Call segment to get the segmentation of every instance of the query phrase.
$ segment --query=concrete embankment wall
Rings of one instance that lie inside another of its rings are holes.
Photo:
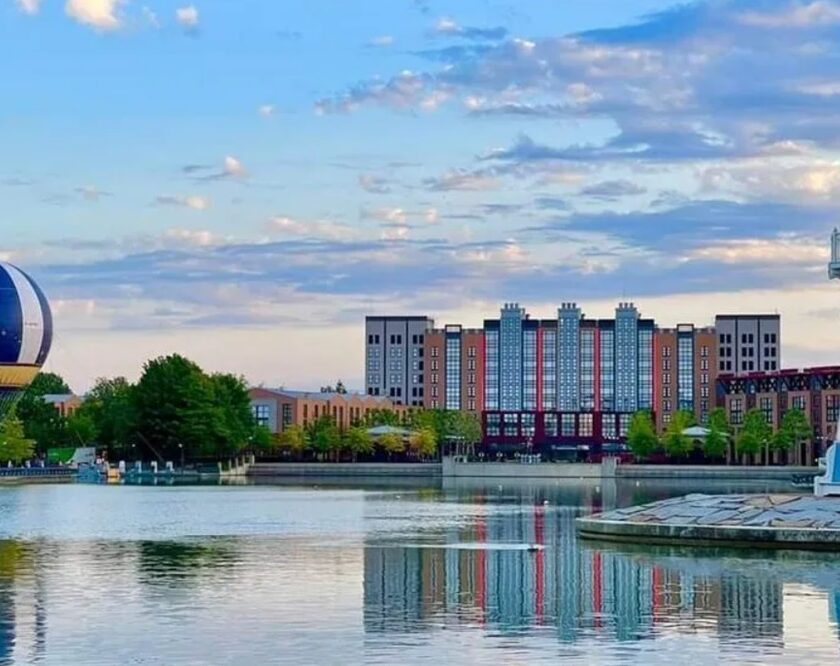
[[[256,463],[248,468],[247,475],[253,477],[435,477],[458,478],[581,479],[623,478],[630,479],[680,479],[789,480],[793,474],[814,474],[817,468],[809,467],[716,466],[676,465],[617,465],[613,459],[600,464],[568,463],[540,463],[536,464],[504,463],[479,463],[459,462],[447,457],[442,463]]]
[[[441,463],[256,463],[249,468],[247,476],[258,477],[398,477],[441,477]]]

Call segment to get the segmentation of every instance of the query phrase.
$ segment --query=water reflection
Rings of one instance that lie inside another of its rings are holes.
[[[184,509],[167,523],[166,538],[157,539],[144,528],[123,532],[123,539],[104,538],[104,528],[69,539],[11,539],[0,541],[0,663],[89,664],[144,660],[154,663],[334,663],[338,654],[346,664],[470,661],[475,664],[576,662],[665,664],[681,659],[690,663],[836,663],[840,652],[840,555],[616,546],[576,540],[574,517],[606,506],[658,498],[680,490],[662,485],[608,487],[586,482],[545,485],[475,484],[385,491],[213,488],[164,496]],[[146,492],[119,496],[123,512],[158,511],[162,496]],[[149,524],[138,518],[131,525]]]

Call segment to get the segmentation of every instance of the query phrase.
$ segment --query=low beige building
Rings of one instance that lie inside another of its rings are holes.
[[[279,433],[293,425],[305,427],[324,415],[329,415],[340,429],[347,429],[355,423],[364,421],[368,412],[376,410],[386,410],[395,412],[401,415],[408,411],[408,407],[394,404],[389,398],[351,393],[344,394],[297,391],[281,389],[253,388],[249,392],[254,416],[258,424],[265,426],[274,433]]]

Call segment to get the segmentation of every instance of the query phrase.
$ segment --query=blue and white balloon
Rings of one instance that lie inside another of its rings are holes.
[[[37,375],[47,358],[53,339],[53,321],[48,301],[39,287],[28,275],[13,265],[0,262],[0,420],[2,420],[26,388]]]

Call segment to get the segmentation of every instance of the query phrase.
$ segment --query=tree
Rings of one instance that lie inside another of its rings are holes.
[[[296,425],[292,425],[285,428],[278,436],[278,442],[280,446],[290,449],[294,453],[300,454],[308,447],[308,440],[306,431],[300,426]]]
[[[450,416],[448,436],[460,441],[469,446],[472,446],[480,442],[482,437],[482,431],[480,422],[477,416],[466,412],[456,411],[454,412],[447,412]]]
[[[781,425],[778,431],[771,440],[771,449],[779,451],[788,451],[793,447],[808,439],[812,436],[812,429],[806,415],[801,409],[795,408],[786,411],[783,417]]]
[[[41,453],[50,448],[64,445],[64,424],[63,419],[55,406],[44,401],[43,396],[53,394],[69,394],[71,390],[63,378],[54,373],[44,372],[37,375],[33,381],[26,389],[17,405],[17,415],[23,423],[24,431],[27,438],[34,440],[37,448]]]
[[[402,453],[405,449],[404,443],[402,437],[395,433],[386,433],[378,439],[377,444],[382,450],[388,454],[389,460],[393,453]]]
[[[247,384],[242,377],[229,374],[215,374],[209,377],[213,396],[213,409],[216,420],[215,443],[214,455],[234,455],[245,446],[254,433],[254,421]]]
[[[94,422],[90,415],[81,410],[76,410],[64,419],[65,441],[68,446],[83,447],[90,446],[96,442],[97,436],[97,430]]]
[[[744,417],[743,425],[738,434],[736,441],[736,448],[738,453],[744,455],[754,455],[760,452],[772,435],[772,431],[770,427],[767,423],[763,413],[757,409],[752,409],[747,411]]]
[[[365,415],[365,424],[369,427],[382,426],[380,425],[398,426],[400,423],[399,415],[395,411],[386,409],[371,409]]]
[[[276,444],[276,440],[274,435],[269,428],[263,425],[255,425],[251,439],[251,447],[254,453],[266,453],[272,450]]]
[[[358,455],[366,455],[373,452],[373,442],[371,437],[366,428],[362,426],[354,426],[349,428],[345,436],[344,444],[346,449],[352,454],[354,463],[357,459]]]
[[[721,458],[725,456],[730,433],[730,429],[724,408],[716,408],[710,412],[707,425],[708,432],[703,445],[705,455],[710,458]]]
[[[15,463],[19,463],[32,457],[34,453],[34,444],[33,440],[26,438],[23,423],[13,410],[0,424],[0,461],[11,461]]]
[[[335,386],[329,385],[323,386],[319,389],[321,393],[334,393],[344,395],[348,393],[348,392],[342,380],[339,378]]]
[[[437,453],[438,442],[435,431],[430,428],[423,428],[412,433],[409,440],[409,444],[410,450],[421,458],[425,458],[433,456]]]
[[[128,456],[136,427],[132,392],[134,387],[123,377],[115,378],[99,378],[85,397],[85,401],[76,413],[89,415],[96,430],[97,443],[107,450],[110,458],[115,459]]]
[[[628,429],[627,439],[627,443],[630,449],[637,458],[642,459],[646,458],[652,454],[658,447],[658,440],[652,416],[650,412],[645,409],[634,414]]]
[[[693,447],[693,440],[688,436],[684,434],[684,430],[690,427],[693,423],[694,419],[692,414],[684,409],[674,413],[663,435],[662,442],[665,451],[671,458],[679,458],[687,456],[691,451]]]
[[[319,454],[327,455],[331,453],[338,454],[341,447],[341,433],[332,418],[328,415],[324,414],[312,423],[309,428],[309,439],[314,450]]]
[[[217,457],[220,433],[225,427],[225,419],[215,401],[223,391],[194,363],[177,354],[148,361],[144,366],[144,372],[133,392],[133,406],[136,416],[137,437],[142,448],[146,448],[156,457],[173,460],[177,459],[183,454],[186,459]]]

